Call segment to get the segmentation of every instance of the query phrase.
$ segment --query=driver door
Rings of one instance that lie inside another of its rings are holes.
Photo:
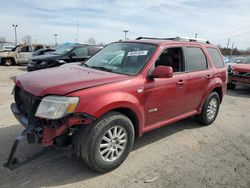
[[[17,54],[17,63],[27,63],[29,59],[30,59],[32,55],[31,50],[32,52],[32,49],[30,45],[25,45],[27,46],[23,46]]]
[[[154,66],[155,67],[159,65],[165,66],[164,65],[172,67],[174,71],[173,77],[169,78],[161,78],[147,79],[145,86],[145,117],[146,121],[144,126],[149,126],[155,123],[171,119],[179,116],[186,113],[186,104],[187,88],[187,84],[188,74],[184,72],[182,66],[184,58],[183,57],[183,52],[182,48],[169,48],[162,52]],[[175,64],[179,63],[179,70],[175,69],[174,65],[172,61],[174,57],[172,53],[177,50],[179,54],[179,60]]]

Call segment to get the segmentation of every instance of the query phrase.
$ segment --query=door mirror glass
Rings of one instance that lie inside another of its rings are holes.
[[[150,77],[153,78],[169,78],[173,77],[173,71],[172,67],[168,66],[164,66],[160,65],[156,67],[152,73]]]

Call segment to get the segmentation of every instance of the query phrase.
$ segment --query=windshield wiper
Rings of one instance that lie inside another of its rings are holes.
[[[113,72],[113,70],[111,69],[107,69],[109,68],[95,66],[91,66],[90,68],[97,69],[109,72]]]

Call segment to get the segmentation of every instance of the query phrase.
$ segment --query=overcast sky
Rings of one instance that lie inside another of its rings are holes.
[[[133,39],[139,36],[166,37],[180,36],[193,37],[198,33],[198,38],[205,38],[216,44],[226,46],[229,36],[236,47],[241,49],[245,49],[250,46],[250,0],[229,0],[225,1],[215,0],[137,0],[77,0],[13,0],[3,1],[0,2],[0,35],[13,42],[14,40],[14,30],[11,24],[17,24],[18,41],[20,42],[24,35],[31,35],[33,40],[41,43],[54,44],[54,33],[58,33],[58,42],[74,42],[76,38],[77,29],[77,20],[79,24],[79,42],[84,43],[91,37],[95,38],[97,42],[102,42],[107,43],[124,38],[123,30],[129,30],[128,38]]]

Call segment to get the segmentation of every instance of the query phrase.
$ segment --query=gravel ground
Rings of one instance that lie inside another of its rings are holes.
[[[6,160],[10,151],[13,141],[18,133],[23,129],[15,119],[11,113],[9,106],[14,97],[10,95],[13,85],[9,77],[25,73],[25,67],[18,66],[8,67],[0,66],[0,73],[0,171],[0,187],[34,187],[54,187],[58,186],[67,187],[82,187],[86,186],[91,187],[186,187],[194,188],[211,187],[250,187],[250,87],[240,87],[233,91],[229,91],[225,97],[216,121],[210,126],[201,128],[194,118],[189,118],[168,126],[153,131],[136,140],[132,151],[127,159],[120,167],[113,171],[105,174],[99,174],[91,171],[77,158],[71,155],[70,148],[60,149],[56,151],[52,151],[16,170],[11,171],[2,166]],[[19,156],[27,156],[37,150],[37,146],[29,145],[23,142],[18,151]]]

